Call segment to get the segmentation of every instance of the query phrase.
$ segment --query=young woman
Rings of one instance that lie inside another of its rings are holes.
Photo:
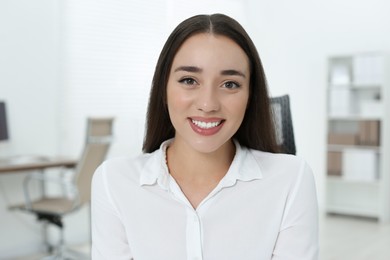
[[[159,57],[153,80],[148,109],[144,153],[136,158],[122,158],[109,160],[99,167],[94,175],[92,197],[92,258],[96,260],[105,259],[168,260],[201,259],[210,260],[283,259],[310,260],[317,259],[318,249],[318,230],[316,192],[312,172],[306,163],[298,157],[278,153],[275,137],[265,77],[259,56],[253,43],[243,28],[233,19],[221,14],[194,16],[179,24],[169,37]]]

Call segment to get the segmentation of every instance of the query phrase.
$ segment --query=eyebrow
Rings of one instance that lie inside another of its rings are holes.
[[[181,66],[177,68],[174,71],[174,72],[181,71],[189,72],[198,73],[202,72],[202,69],[198,67],[194,66]]]
[[[182,71],[196,73],[201,73],[203,70],[201,68],[194,66],[180,66],[173,71],[175,72]],[[244,78],[246,78],[246,77],[244,73],[240,71],[232,69],[228,69],[230,70],[223,70],[221,71],[221,75],[236,76],[240,76]]]
[[[246,78],[245,74],[243,72],[236,70],[231,69],[229,70],[225,70],[221,71],[221,75],[237,76],[242,76],[240,77]]]

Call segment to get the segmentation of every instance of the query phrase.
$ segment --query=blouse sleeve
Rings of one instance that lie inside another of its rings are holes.
[[[109,260],[114,259],[121,260],[125,260],[133,259],[126,236],[125,230],[118,212],[113,203],[110,195],[110,191],[107,184],[106,174],[104,169],[105,163],[98,168],[94,174],[92,182],[91,205],[92,229],[92,260]]]
[[[318,259],[319,244],[318,237],[318,209],[316,192],[313,174],[309,166],[304,161],[300,168],[299,174],[288,197],[280,231],[277,240],[274,250],[272,260],[314,260]]]

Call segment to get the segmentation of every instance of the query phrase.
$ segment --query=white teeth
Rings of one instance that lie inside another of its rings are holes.
[[[203,129],[208,129],[218,126],[221,122],[222,121],[214,122],[207,122],[207,123],[205,122],[194,120],[191,121],[197,126]]]

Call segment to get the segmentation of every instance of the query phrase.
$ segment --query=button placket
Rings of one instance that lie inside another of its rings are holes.
[[[201,225],[201,221],[197,213],[194,209],[188,207],[187,212],[187,258],[188,260],[192,260],[196,259],[198,260],[202,260],[202,238]]]

